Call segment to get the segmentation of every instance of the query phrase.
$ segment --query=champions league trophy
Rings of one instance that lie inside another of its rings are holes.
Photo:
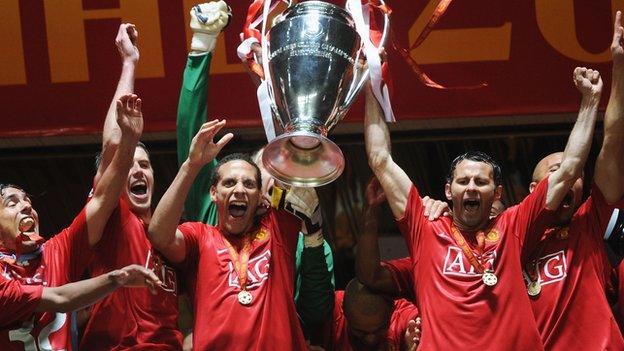
[[[285,131],[267,144],[262,156],[264,167],[278,180],[297,186],[314,187],[330,183],[340,176],[344,168],[344,157],[339,147],[327,138],[327,134],[345,115],[369,76],[360,37],[351,14],[338,6],[320,1],[305,1],[290,7],[277,17],[267,35],[268,45],[263,47],[265,74],[269,83],[271,110]],[[386,40],[389,19],[386,14],[381,44]]]

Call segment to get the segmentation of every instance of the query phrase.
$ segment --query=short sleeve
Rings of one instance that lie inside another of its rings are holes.
[[[81,211],[71,224],[44,244],[44,254],[48,262],[53,262],[61,269],[65,271],[67,282],[72,282],[80,280],[84,272],[89,265],[93,256],[93,253],[89,245],[86,218],[86,206]]]
[[[413,249],[418,247],[419,235],[423,219],[422,213],[424,208],[417,188],[412,184],[408,197],[408,199],[403,217],[396,220],[399,228],[408,245],[407,245],[411,255],[414,255]]]
[[[415,305],[404,299],[395,300],[394,310],[391,317],[388,336],[392,344],[396,346],[397,350],[402,349],[402,346],[407,326],[410,320],[415,320],[419,315],[418,309]]]
[[[3,313],[0,313],[0,328],[4,328],[16,322],[22,322],[28,319],[33,314],[41,299],[44,286],[40,285],[21,285],[18,281],[5,279],[0,276],[0,309]]]
[[[285,248],[287,252],[291,254],[294,258],[302,222],[298,217],[284,210],[278,210],[270,209],[266,215],[268,220],[272,222],[277,230],[273,233],[277,244]]]
[[[199,245],[206,232],[206,225],[199,222],[187,222],[178,226],[178,230],[182,233],[185,243],[185,258],[182,262],[175,264],[178,268],[188,271],[196,271],[199,260]]]
[[[546,209],[546,198],[549,186],[549,177],[539,183],[533,192],[526,197],[521,203],[516,206],[512,207],[503,213],[501,217],[505,218],[512,223],[513,232],[518,238],[520,244],[526,252],[531,252],[536,246],[545,230],[549,228],[554,222],[554,211]]]
[[[382,265],[386,267],[390,272],[395,285],[398,291],[398,297],[408,299],[413,301],[415,297],[413,289],[413,269],[412,260],[408,257],[404,258],[392,260],[382,262]]]

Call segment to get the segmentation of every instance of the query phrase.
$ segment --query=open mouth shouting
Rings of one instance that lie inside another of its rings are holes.
[[[19,223],[19,231],[23,233],[34,232],[36,226],[36,222],[34,218],[30,216],[26,216],[21,219]]]
[[[130,184],[129,191],[130,194],[135,198],[141,200],[147,200],[148,196],[148,188],[147,183],[143,180],[136,180]]]
[[[243,217],[246,213],[248,208],[248,204],[246,202],[240,201],[231,201],[228,207],[228,214],[234,218],[239,218]]]
[[[469,213],[478,213],[480,208],[480,202],[478,199],[474,198],[470,198],[468,199],[464,199],[462,204],[465,211]]]
[[[36,249],[40,244],[44,242],[44,238],[38,234],[37,220],[32,216],[25,216],[20,219],[18,226],[19,233],[15,240],[16,250],[19,253],[23,253],[32,251]]]

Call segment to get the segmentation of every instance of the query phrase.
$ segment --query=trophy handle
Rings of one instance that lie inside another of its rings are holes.
[[[367,64],[363,64],[359,69],[354,69],[355,74],[351,83],[350,88],[345,97],[343,107],[339,112],[337,120],[340,120],[347,111],[368,79],[369,77],[369,69]],[[386,43],[390,27],[390,17],[388,13],[384,13],[384,27],[380,41],[379,47],[383,47]],[[363,52],[364,45],[362,45],[356,58],[356,65],[360,65],[359,60]],[[380,0],[381,6],[385,5],[385,1]]]

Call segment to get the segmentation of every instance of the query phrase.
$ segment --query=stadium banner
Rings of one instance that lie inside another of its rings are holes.
[[[570,113],[577,110],[580,97],[571,80],[574,66],[584,66],[599,69],[608,88],[610,82],[610,47],[613,17],[616,10],[624,8],[624,0],[577,1],[563,0],[500,1],[494,0],[452,1],[444,15],[422,42],[417,42],[440,0],[387,0],[392,12],[393,41],[398,48],[388,46],[393,89],[393,107],[398,121],[472,117],[494,118],[498,116]],[[0,112],[2,137],[31,137],[94,134],[100,131],[120,73],[120,62],[114,42],[118,26],[122,21],[134,23],[139,29],[140,59],[135,90],[143,100],[147,132],[169,132],[175,130],[176,107],[190,36],[188,25],[188,8],[201,1],[141,0],[1,0],[0,7],[3,19],[0,23]],[[239,37],[250,1],[229,0],[234,16],[218,43],[211,70],[209,95],[210,117],[228,119],[229,128],[261,127],[254,86],[236,55]],[[364,105],[359,100],[346,117],[346,123],[361,123]],[[418,69],[447,90],[429,87],[419,81]]]

